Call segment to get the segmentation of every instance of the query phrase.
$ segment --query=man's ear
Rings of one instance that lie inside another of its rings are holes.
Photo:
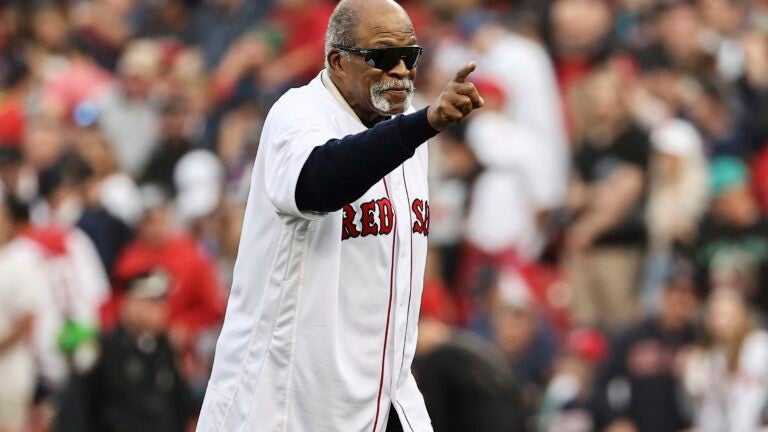
[[[344,75],[344,66],[343,57],[340,51],[333,48],[328,54],[327,60],[331,70],[333,70],[336,74],[340,75]]]

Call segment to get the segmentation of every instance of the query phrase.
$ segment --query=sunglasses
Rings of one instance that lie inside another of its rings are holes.
[[[356,55],[363,57],[366,63],[370,66],[384,71],[388,71],[394,68],[403,60],[407,69],[412,69],[417,66],[418,61],[423,50],[420,46],[415,45],[411,46],[403,46],[363,49],[334,45],[334,48]]]

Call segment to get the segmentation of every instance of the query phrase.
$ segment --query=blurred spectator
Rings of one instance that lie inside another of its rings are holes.
[[[759,154],[755,156],[752,162],[752,177],[753,179],[752,186],[755,191],[759,204],[762,210],[763,214],[768,214],[768,146],[766,146]]]
[[[699,129],[704,139],[707,154],[712,157],[732,155],[744,158],[750,151],[751,137],[753,133],[742,110],[737,110],[732,106],[725,89],[719,87],[717,83],[709,81],[689,81],[685,83],[682,99],[685,110],[693,122]]]
[[[109,70],[114,70],[120,53],[128,44],[134,35],[129,22],[129,14],[134,6],[134,2],[128,1],[98,1],[94,2],[77,2],[69,7],[69,16],[72,38],[102,67]]]
[[[187,110],[182,99],[169,100],[162,108],[161,121],[161,136],[159,145],[152,155],[140,178],[142,183],[152,183],[157,184],[169,191],[175,192],[175,185],[173,181],[173,173],[176,165],[183,156],[192,149],[192,144],[186,135],[185,124],[187,117]]]
[[[672,119],[658,126],[652,131],[651,140],[654,150],[651,162],[650,180],[646,213],[649,235],[649,252],[646,263],[646,288],[654,291],[663,284],[661,277],[665,268],[669,266],[675,252],[682,245],[689,246],[694,241],[699,221],[706,209],[707,203],[708,166],[703,152],[701,138],[693,126],[682,120]]]
[[[274,9],[268,17],[269,22],[279,33],[278,37],[282,40],[281,47],[277,56],[266,64],[259,73],[259,83],[265,87],[273,89],[279,89],[287,85],[308,82],[315,76],[322,63],[320,60],[323,56],[326,30],[327,23],[333,10],[333,4],[325,0],[276,0]]]
[[[693,344],[695,336],[694,322],[696,305],[692,271],[682,262],[670,268],[661,298],[657,314],[644,320],[621,333],[613,344],[610,357],[600,371],[597,379],[595,396],[596,426],[598,430],[630,430],[638,432],[678,432],[691,426],[680,395],[681,355]]]
[[[119,169],[112,147],[102,132],[92,127],[78,129],[73,139],[74,150],[87,166],[90,172],[85,184],[85,202],[90,207],[101,207],[107,212],[127,227],[135,227],[141,215],[141,196],[135,180],[128,174]],[[119,247],[123,246],[118,237],[116,241]]]
[[[573,331],[567,335],[565,342],[565,348],[555,361],[551,378],[542,399],[538,422],[540,432],[588,432],[596,429],[592,415],[592,408],[591,404],[593,381],[598,370],[598,366],[603,359],[608,349],[607,341],[598,331],[582,328]]]
[[[549,191],[558,187],[551,184],[555,181],[547,168],[552,162],[552,154],[546,151],[546,146],[538,145],[544,140],[534,130],[510,120],[503,110],[505,99],[504,91],[496,82],[489,80],[479,80],[474,83],[483,96],[485,103],[484,109],[473,117],[466,130],[466,140],[479,166],[470,191],[471,199],[467,216],[467,240],[473,246],[488,254],[509,253],[524,262],[534,260],[540,253],[544,240],[540,222],[542,214],[555,205]]]
[[[127,284],[122,306],[121,321],[117,328],[100,337],[98,347],[93,353],[89,367],[79,370],[74,374],[61,399],[61,410],[56,422],[55,430],[72,432],[138,430],[165,432],[182,432],[187,430],[188,423],[195,409],[188,387],[178,368],[174,349],[166,335],[166,322],[168,315],[167,296],[171,288],[171,281],[166,273],[154,270],[150,273],[138,275]]]
[[[707,307],[706,321],[708,340],[706,345],[690,354],[687,361],[685,379],[686,388],[693,398],[694,414],[694,425],[699,432],[730,431],[756,432],[764,429],[768,424],[765,414],[765,408],[768,401],[768,333],[758,327],[755,317],[741,294],[733,290],[720,289],[712,294]]]
[[[744,58],[743,72],[736,84],[736,89],[739,99],[741,115],[746,117],[745,124],[750,133],[749,152],[764,152],[768,141],[768,34],[763,31],[754,30],[747,33],[742,37],[741,48]]]
[[[489,316],[493,340],[505,355],[512,368],[514,377],[518,383],[527,412],[533,413],[537,407],[539,399],[545,387],[556,353],[556,342],[554,334],[548,323],[536,313],[529,289],[519,275],[510,273],[500,275],[488,294],[490,302]]]
[[[196,41],[193,23],[193,15],[194,9],[191,2],[187,0],[162,0],[164,1],[140,3],[133,10],[130,17],[130,21],[134,31],[139,38],[168,38],[175,39],[186,44],[192,44]]]
[[[577,128],[579,140],[574,156],[574,175],[571,187],[570,205],[575,216],[568,229],[565,247],[568,278],[573,298],[573,317],[581,325],[602,326],[613,329],[632,320],[637,314],[636,287],[647,237],[646,228],[643,220],[645,193],[650,155],[649,135],[634,123],[628,112],[621,88],[623,83],[618,73],[610,69],[604,69],[590,76],[576,100],[580,117]]]
[[[744,54],[740,40],[740,33],[746,21],[747,8],[744,3],[727,0],[700,0],[699,6],[703,22],[706,28],[702,33],[702,42],[705,48],[715,58],[717,71],[725,80],[734,81],[744,72]]]
[[[224,292],[220,286],[213,259],[199,242],[173,224],[174,209],[161,189],[153,185],[147,185],[143,188],[145,213],[137,228],[135,240],[125,247],[115,263],[113,275],[119,288],[126,281],[154,269],[162,269],[170,276],[172,283],[168,296],[168,336],[180,354],[184,373],[188,376],[206,375],[207,371],[200,370],[201,364],[206,362],[197,355],[196,344],[201,333],[220,323],[224,315]]]
[[[698,271],[699,288],[704,295],[715,289],[725,287],[739,290],[764,311],[768,311],[768,292],[765,288],[768,283],[768,221],[760,212],[755,199],[749,188],[749,181],[747,169],[741,160],[731,157],[722,157],[714,159],[710,169],[711,175],[710,188],[711,202],[709,211],[699,228],[697,241],[693,247],[692,252]]]
[[[564,99],[568,98],[575,85],[591,73],[610,53],[610,34],[612,18],[608,2],[604,0],[559,0],[552,2],[546,18],[550,27],[548,35],[558,82]],[[566,104],[565,108],[567,124],[573,127],[573,109]]]
[[[425,399],[433,427],[437,430],[449,432],[454,431],[525,432],[525,414],[519,387],[503,354],[490,343],[470,332],[453,330],[445,313],[449,301],[445,290],[438,285],[425,283],[425,298],[419,323],[419,336],[414,364],[414,375]],[[467,370],[472,370],[472,374],[466,374]]]
[[[701,78],[708,76],[713,70],[713,60],[704,49],[704,27],[699,12],[694,3],[686,0],[665,0],[657,3],[655,14],[655,26],[658,33],[658,42],[652,49],[657,50],[658,55],[668,58],[674,67],[692,74]]]
[[[196,44],[202,49],[209,67],[218,64],[228,47],[232,46],[236,40],[262,18],[269,9],[270,2],[266,0],[201,0],[199,5],[196,9],[193,18],[194,39]]]
[[[462,16],[458,23],[459,32],[467,40],[462,44],[446,44],[435,56],[441,71],[453,71],[463,63],[466,58],[476,59],[478,66],[478,76],[492,81],[501,87],[503,109],[499,106],[495,110],[506,114],[511,121],[535,134],[535,146],[542,157],[538,162],[551,178],[540,186],[543,209],[551,209],[561,204],[565,194],[567,155],[567,145],[561,105],[551,61],[542,47],[536,42],[511,32],[495,21],[489,12],[477,11]]]
[[[101,98],[109,89],[112,83],[112,75],[95,63],[94,59],[86,54],[82,46],[75,45],[68,48],[65,56],[60,56],[56,53],[41,53],[42,58],[38,60],[40,78],[44,80],[39,111],[48,118],[63,119],[69,118],[80,103]]]
[[[511,121],[503,112],[504,92],[498,84],[488,79],[479,79],[474,83],[485,99],[485,109],[473,116],[465,131],[467,141],[445,142],[444,147],[456,145],[467,146],[466,150],[453,147],[454,157],[464,158],[463,167],[458,166],[451,169],[467,173],[468,201],[466,206],[465,241],[461,254],[456,281],[463,319],[467,318],[465,308],[474,291],[479,272],[489,267],[501,271],[507,268],[519,269],[534,262],[541,252],[545,241],[543,221],[552,201],[547,195],[553,180],[546,168],[548,159],[552,156],[545,151],[543,146],[537,145],[542,139],[531,129]]]
[[[220,160],[213,153],[203,150],[195,150],[184,155],[179,161],[173,173],[175,188],[177,192],[176,199],[176,207],[181,219],[189,224],[209,216],[218,208],[222,198],[224,174],[224,170]]]
[[[25,132],[27,103],[28,94],[31,88],[30,73],[27,66],[22,60],[10,57],[0,64],[0,78],[2,82],[2,95],[0,99],[0,141],[6,145],[20,146]]]
[[[0,388],[0,430],[14,432],[26,430],[26,424],[34,394],[37,375],[33,344],[35,320],[42,309],[41,305],[48,292],[47,282],[39,271],[32,247],[19,236],[18,216],[19,204],[5,192],[0,192],[0,272],[3,276],[0,280],[0,373],[3,377],[3,384]]]
[[[260,132],[262,127],[263,115],[254,103],[245,103],[230,111],[224,116],[218,135],[216,147],[218,155],[225,168],[226,173],[225,186],[227,193],[236,199],[245,203],[250,183],[251,172],[255,155],[258,149]]]
[[[526,430],[525,423],[524,407],[520,398],[519,389],[506,362],[497,348],[477,336],[467,333],[454,333],[450,326],[430,318],[423,318],[419,325],[419,352],[414,362],[414,371],[420,389],[425,398],[433,427],[437,430],[449,432],[454,431],[522,432]],[[466,374],[467,370],[472,370],[472,374]]]
[[[54,303],[52,308],[40,320],[45,322],[45,327],[56,329],[57,335],[52,343],[46,342],[42,349],[48,365],[42,373],[54,387],[60,385],[66,376],[71,354],[97,330],[100,320],[100,309],[107,298],[109,287],[107,275],[97,250],[88,235],[76,225],[83,214],[83,182],[90,173],[83,161],[73,154],[68,153],[40,172],[38,181],[39,193],[45,199],[32,207],[32,220],[27,213],[22,229],[22,235],[36,245],[42,258],[38,264],[48,281]]]
[[[669,253],[675,244],[687,244],[694,239],[698,221],[706,209],[707,200],[708,166],[703,152],[701,138],[695,129],[687,122],[680,120],[671,120],[652,130],[651,141],[655,150],[651,162],[651,180],[649,188],[648,218],[649,240],[651,249],[663,253]]]
[[[138,227],[135,240],[125,248],[115,264],[114,275],[118,282],[129,280],[154,268],[164,269],[173,281],[168,298],[168,323],[170,327],[169,333],[173,341],[180,347],[189,344],[197,332],[220,321],[224,313],[223,293],[218,282],[211,258],[194,239],[173,225],[173,210],[160,189],[149,186],[144,188],[146,211]]]
[[[144,170],[149,159],[159,143],[160,123],[157,101],[153,100],[153,86],[160,73],[161,52],[157,42],[150,40],[135,40],[129,45],[121,57],[118,67],[118,79],[115,85],[96,100],[98,111],[98,124],[105,134],[108,140],[114,147],[114,153],[121,168],[133,176],[138,176]]]
[[[92,242],[98,253],[104,269],[110,271],[119,253],[132,238],[133,232],[130,224],[135,224],[138,201],[137,196],[138,190],[130,178],[120,175],[112,175],[106,178],[101,179],[89,177],[84,185],[85,191],[85,199],[76,224],[77,228],[86,234]]]
[[[24,168],[24,156],[20,148],[14,146],[0,145],[0,182],[4,191],[19,198],[29,198],[27,189],[25,183],[25,179],[30,177],[29,171]]]

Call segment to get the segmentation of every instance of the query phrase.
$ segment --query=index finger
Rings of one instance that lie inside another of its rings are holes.
[[[466,66],[456,73],[454,80],[455,82],[464,83],[471,72],[472,73],[476,68],[476,64],[474,61],[470,61]]]

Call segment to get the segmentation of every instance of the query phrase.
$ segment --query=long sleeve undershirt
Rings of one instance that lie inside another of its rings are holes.
[[[381,122],[365,131],[338,139],[333,139],[313,149],[303,166],[299,176],[295,194],[297,205],[300,211],[331,212],[341,209],[345,204],[355,201],[387,174],[414,155],[416,148],[424,142],[438,133],[428,122],[426,108],[408,115],[400,115]]]

